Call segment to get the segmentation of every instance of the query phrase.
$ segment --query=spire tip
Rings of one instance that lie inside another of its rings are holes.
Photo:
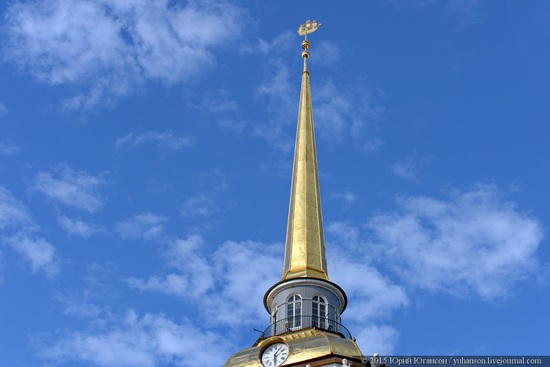
[[[307,19],[305,23],[300,25],[298,29],[298,34],[305,37],[303,41],[302,42],[302,47],[304,51],[302,53],[302,57],[305,59],[309,58],[310,54],[309,53],[310,44],[307,38],[307,35],[314,32],[318,29],[321,24],[316,21],[316,20],[311,21]]]

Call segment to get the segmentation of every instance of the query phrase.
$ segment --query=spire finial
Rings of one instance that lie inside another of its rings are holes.
[[[306,59],[310,56],[308,51],[310,47],[310,44],[307,38],[307,35],[314,32],[318,29],[321,24],[322,23],[319,23],[315,20],[311,21],[307,19],[305,23],[300,25],[298,29],[298,33],[300,36],[304,36],[304,41],[302,41],[302,47],[304,51],[302,52],[302,56],[305,60]]]

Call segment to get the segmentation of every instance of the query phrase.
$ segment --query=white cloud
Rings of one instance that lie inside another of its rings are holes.
[[[180,205],[180,213],[185,217],[208,217],[214,214],[219,211],[213,196],[208,193],[202,193],[188,199]]]
[[[213,255],[214,264],[219,272],[217,279],[221,286],[218,292],[212,297],[208,299],[209,308],[216,316],[214,321],[233,326],[238,326],[243,324],[253,326],[263,325],[267,326],[269,317],[262,303],[264,293],[280,279],[283,255],[283,244],[268,244],[252,241],[234,242],[230,241],[223,244]],[[234,312],[230,313],[224,311],[228,304]]]
[[[470,191],[462,192],[457,190],[451,191],[449,200],[445,201],[427,197],[401,197],[397,199],[398,210],[393,213],[376,215],[369,220],[368,226],[385,252],[387,257],[392,259],[393,269],[408,283],[428,290],[447,292],[459,295],[474,293],[483,299],[490,300],[507,294],[516,282],[532,274],[537,267],[536,252],[543,237],[542,229],[539,221],[517,210],[514,203],[503,199],[495,187],[491,185],[479,185]]]
[[[344,326],[353,325],[350,331],[357,339],[363,353],[370,355],[375,352],[382,353],[390,353],[394,349],[397,342],[397,334],[391,326],[387,324],[394,312],[409,305],[410,301],[405,288],[378,271],[372,264],[376,254],[362,242],[358,229],[348,223],[331,223],[327,228],[327,235],[335,237],[334,241],[330,241],[327,245],[328,252],[329,274],[331,280],[342,287],[348,295],[348,307],[342,317]]]
[[[201,236],[191,234],[188,238],[175,240],[170,244],[168,249],[165,254],[169,264],[173,269],[178,271],[178,273],[171,273],[165,276],[153,276],[146,280],[134,278],[127,279],[128,286],[144,291],[152,291],[188,298],[196,298],[202,296],[207,292],[213,289],[214,285],[214,277],[215,269],[204,254],[204,242]]]
[[[173,5],[168,0],[137,2],[110,0],[91,1],[87,0],[37,0],[26,2],[14,2],[5,14],[4,38],[6,42],[4,58],[12,61],[39,80],[51,85],[68,84],[74,86],[84,86],[87,91],[68,100],[65,106],[77,109],[89,109],[112,98],[129,94],[144,81],[152,80],[167,83],[181,82],[194,77],[215,62],[214,50],[227,44],[239,34],[245,22],[244,12],[236,6],[227,2],[189,2],[184,5]]]
[[[56,275],[58,271],[58,266],[54,247],[43,238],[36,238],[24,233],[20,233],[17,235],[3,239],[30,264],[33,272],[42,271],[49,275]]]
[[[218,114],[225,114],[237,111],[238,109],[238,105],[236,101],[232,98],[231,92],[225,89],[217,89],[208,91],[203,95],[200,104],[200,108],[204,111],[211,113]]]
[[[413,163],[409,162],[397,162],[390,166],[393,173],[399,177],[406,180],[414,181],[418,181],[418,178],[416,172],[416,167]]]
[[[223,130],[235,133],[242,133],[247,125],[247,123],[244,119],[236,118],[237,119],[229,118],[221,118],[217,119],[217,125]]]
[[[452,0],[448,5],[451,12],[457,15],[457,18],[459,23],[459,27],[462,27],[478,23],[480,22],[481,18],[479,14],[479,0]]]
[[[201,236],[197,235],[191,235],[184,239],[179,239],[172,242],[168,250],[165,254],[169,259],[169,264],[180,271],[182,275],[186,276],[191,290],[188,294],[193,297],[198,297],[203,295],[208,291],[213,289],[215,280],[215,270],[208,258],[204,256],[205,250],[205,245]]]
[[[209,90],[203,95],[201,100],[197,106],[203,113],[207,114],[209,118],[213,117],[216,122],[217,126],[226,131],[237,133],[242,133],[247,124],[246,120],[242,116],[239,105],[232,95],[231,91],[224,89]]]
[[[439,7],[443,5],[444,14],[451,20],[458,23],[458,27],[462,27],[480,22],[479,9],[480,0],[453,0],[445,2],[441,2],[436,0],[388,0],[399,10],[403,10],[413,8],[423,8],[431,6]]]
[[[121,222],[116,225],[116,230],[122,238],[129,239],[139,239],[152,240],[161,238],[164,233],[164,228],[163,224],[168,219],[162,216],[147,212],[140,214]]]
[[[70,294],[66,295],[58,295],[57,300],[61,304],[63,308],[63,312],[68,315],[89,318],[99,318],[99,316],[105,312],[105,309],[92,302],[87,294],[88,293],[86,290],[81,293],[83,294],[74,295]]]
[[[495,187],[490,185],[478,185],[469,191],[451,191],[448,199],[444,200],[425,197],[399,197],[395,211],[375,215],[369,218],[366,226],[360,227],[344,222],[329,223],[327,227],[329,275],[331,279],[345,289],[349,298],[349,307],[343,315],[343,324],[353,322],[353,331],[364,353],[368,355],[373,353],[392,354],[399,334],[389,325],[389,317],[399,309],[408,306],[413,298],[411,293],[420,288],[436,292],[450,293],[455,296],[473,295],[488,301],[508,294],[517,282],[536,275],[537,266],[536,251],[542,239],[542,229],[539,222],[527,214],[517,210],[514,203],[505,200]]]
[[[128,146],[140,146],[149,143],[155,143],[160,147],[175,151],[179,150],[192,144],[192,139],[189,137],[179,136],[170,131],[159,132],[149,131],[149,132],[138,134],[129,133],[116,140],[115,145],[118,148]]]
[[[33,234],[38,230],[38,226],[34,222],[23,203],[16,199],[11,192],[0,186],[0,230],[3,230],[4,236],[0,237],[0,244],[7,244],[25,260],[30,264],[33,272],[43,271],[50,276],[55,276],[58,272],[58,261],[55,249],[48,241]]]
[[[320,135],[326,138],[330,136],[339,140],[343,138],[348,122],[347,116],[356,106],[348,93],[343,93],[330,81],[322,84],[318,84],[314,89],[313,97],[315,105],[316,126],[317,124]]]
[[[73,207],[90,212],[94,212],[103,205],[103,200],[99,192],[99,188],[106,183],[101,176],[94,176],[82,171],[74,170],[66,166],[51,172],[39,172],[34,179],[33,184],[33,189],[42,193],[51,199],[57,201],[66,206]]]
[[[352,141],[362,149],[369,152],[377,149],[381,144],[380,139],[372,137],[384,111],[381,101],[384,94],[379,90],[366,86],[364,81],[359,79],[348,85],[336,84],[330,80],[322,80],[318,82],[312,81],[312,96],[315,112],[315,123],[320,137],[330,142]]]
[[[70,218],[64,215],[58,216],[58,221],[61,227],[69,234],[79,236],[84,238],[88,238],[96,234],[102,230],[93,224],[82,221],[82,220]]]
[[[360,329],[356,336],[358,343],[362,344],[361,349],[364,356],[371,356],[375,353],[381,355],[393,355],[395,347],[396,346],[399,334],[393,327],[386,325],[377,325],[369,324],[371,325],[366,325]]]
[[[8,156],[13,155],[19,152],[20,150],[20,146],[10,141],[3,141],[5,142],[0,142],[0,155],[4,155]],[[0,116],[1,114],[1,109],[0,111]]]
[[[389,167],[393,174],[394,174],[402,179],[414,182],[420,182],[419,172],[423,166],[424,166],[435,158],[431,156],[426,156],[420,157],[413,153],[411,156],[403,160],[396,162]]]
[[[267,109],[268,113],[266,119],[258,120],[254,128],[254,134],[271,142],[278,148],[285,151],[290,151],[293,146],[293,139],[285,132],[286,128],[292,121],[296,122],[296,116],[298,109],[298,91],[294,83],[290,83],[290,77],[288,68],[281,63],[283,62],[278,62],[271,66],[270,78],[262,81],[255,89],[255,94],[256,98],[260,99]]]
[[[104,262],[100,264],[94,262],[90,262],[80,269],[83,273],[81,280],[78,285],[60,288],[55,296],[57,303],[56,307],[65,314],[83,320],[88,319],[94,323],[104,318],[107,318],[118,312],[112,309],[113,304],[118,295],[113,285],[113,274],[116,270],[117,265],[112,262]]]
[[[340,246],[345,246],[345,248],[351,250],[351,252],[355,252],[355,250],[363,246],[362,240],[360,237],[359,228],[350,223],[346,222],[330,222],[325,225],[325,232],[328,238],[330,235],[335,236],[335,242]]]
[[[12,195],[10,191],[0,186],[0,229],[11,227],[19,227],[32,225],[32,220],[24,205]]]
[[[424,197],[402,196],[397,199],[397,208],[392,212],[378,214],[370,217],[364,229],[349,223],[340,222],[327,224],[327,235],[335,237],[334,241],[346,249],[342,252],[369,254],[363,257],[350,260],[339,255],[329,260],[340,268],[353,269],[352,273],[370,273],[373,266],[389,268],[402,279],[404,285],[457,295],[474,294],[487,301],[506,294],[517,282],[533,275],[538,267],[536,253],[543,237],[542,227],[538,220],[517,210],[513,202],[505,200],[493,185],[478,185],[469,191],[452,190],[446,200]],[[375,273],[363,279],[371,278],[379,286],[373,288],[390,289],[393,282]],[[345,288],[353,291],[355,285],[346,283],[347,279],[340,279]],[[338,272],[335,277],[342,277],[342,272]],[[358,261],[364,265],[362,271]]]
[[[318,45],[317,43],[314,48],[311,52],[311,61],[312,65],[330,65],[334,64],[338,62],[342,53],[338,46],[334,43],[325,41],[321,41]]]
[[[223,191],[228,188],[226,177],[224,173],[219,169],[214,169],[214,170],[201,173],[197,179],[196,186],[208,192],[215,194]]]
[[[187,297],[189,293],[196,289],[191,289],[188,277],[180,274],[169,274],[164,277],[153,276],[145,280],[134,278],[127,279],[127,282],[130,287],[143,291],[152,291],[172,295],[179,297]]]
[[[195,218],[200,217],[205,218],[210,217],[220,211],[217,201],[220,199],[219,193],[224,191],[227,189],[226,176],[218,169],[213,170],[215,171],[202,173],[197,179],[196,186],[200,188],[200,192],[180,203],[179,208],[181,215],[187,218]]]
[[[373,267],[364,262],[358,261],[354,255],[341,255],[341,251],[339,251],[340,256],[333,256],[330,260],[330,269],[339,269],[330,273],[331,279],[342,287],[351,299],[349,306],[345,313],[346,320],[352,320],[354,324],[364,325],[387,318],[397,309],[408,305],[409,301],[404,288],[383,275]]]
[[[276,36],[271,42],[258,37],[255,45],[251,46],[247,43],[243,44],[241,49],[243,53],[256,53],[259,51],[262,55],[266,55],[270,54],[283,52],[292,49],[292,45],[296,38],[294,32],[286,31]]]
[[[336,199],[342,200],[344,203],[344,208],[347,209],[351,208],[358,198],[355,194],[349,191],[343,191],[345,192],[337,193],[333,194],[332,197]]]
[[[109,318],[97,324],[106,326],[85,332],[72,332],[52,345],[45,347],[42,351],[42,356],[52,361],[59,363],[70,361],[81,361],[104,367],[152,367],[160,365],[169,365],[187,367],[202,365],[223,365],[225,356],[230,354],[230,343],[218,333],[204,330],[203,325],[198,327],[189,320],[183,319],[181,323],[177,323],[161,315],[148,313],[140,316],[130,309],[125,315]],[[204,352],[204,346],[215,345],[218,352],[214,354]]]
[[[209,253],[201,236],[193,235],[187,238],[174,241],[165,253],[168,262],[174,271],[166,276],[153,276],[147,279],[133,278],[126,280],[131,287],[144,291],[153,291],[176,296],[188,300],[200,300],[200,311],[208,315],[209,323],[220,323],[231,326],[236,326],[246,324],[258,326],[256,318],[264,317],[266,326],[268,322],[267,315],[261,304],[263,293],[278,280],[283,255],[277,252],[283,245],[270,245],[251,241],[241,242],[226,242],[212,254]],[[224,312],[229,307],[233,312]],[[247,300],[252,298],[253,302],[247,302]]]
[[[127,280],[128,284],[132,287],[144,291],[153,291],[185,298],[197,298],[202,296],[206,293],[213,290],[215,283],[215,267],[206,255],[205,257],[204,242],[201,236],[195,235],[191,235],[185,239],[179,239],[172,242],[165,254],[169,264],[178,273],[172,273],[161,277],[153,276],[146,280],[131,278]]]

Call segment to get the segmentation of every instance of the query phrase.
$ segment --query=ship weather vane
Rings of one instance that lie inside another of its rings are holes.
[[[316,31],[321,24],[316,21],[316,20],[311,21],[307,19],[305,23],[300,25],[298,29],[298,34],[301,36],[305,36],[306,41],[307,39],[307,35]]]
[[[314,32],[318,29],[321,24],[322,23],[319,23],[315,20],[311,21],[307,19],[305,23],[300,25],[298,29],[298,34],[305,37],[303,41],[302,42],[302,47],[304,51],[302,53],[302,57],[305,59],[309,58],[309,53],[308,51],[310,47],[310,44],[307,38],[307,35]]]

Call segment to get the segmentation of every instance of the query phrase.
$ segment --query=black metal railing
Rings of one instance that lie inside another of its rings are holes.
[[[329,319],[325,317],[306,315],[294,316],[279,320],[267,327],[262,333],[261,338],[267,337],[301,329],[310,328],[314,328],[339,334],[345,338],[352,339],[352,335],[346,327],[337,321]]]

